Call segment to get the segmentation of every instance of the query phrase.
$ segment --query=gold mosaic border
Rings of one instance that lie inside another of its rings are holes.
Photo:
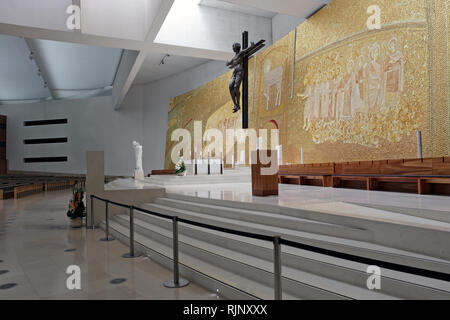
[[[450,92],[450,69],[448,47],[449,42],[448,33],[449,14],[448,11],[449,7],[448,0],[428,0],[429,50],[429,73],[430,79],[429,83],[430,101],[430,118],[431,156],[436,157],[450,155],[450,100],[449,96]]]

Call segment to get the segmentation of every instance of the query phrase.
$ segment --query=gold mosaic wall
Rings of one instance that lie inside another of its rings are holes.
[[[250,61],[249,72],[249,123],[251,128],[280,129],[280,143],[283,147],[283,163],[300,163],[300,148],[304,150],[305,162],[309,163],[408,158],[417,158],[417,130],[422,132],[424,157],[450,156],[450,117],[449,0],[335,0],[278,42],[267,48]],[[172,99],[169,111],[169,122],[166,144],[166,167],[171,167],[170,154],[173,144],[170,140],[173,129],[185,128],[193,132],[193,121],[203,120],[203,129],[212,128],[224,129],[241,127],[241,114],[232,115],[232,105],[228,90],[230,72],[190,92]],[[382,29],[368,31],[366,23],[369,16],[366,9],[373,4],[381,8]]]

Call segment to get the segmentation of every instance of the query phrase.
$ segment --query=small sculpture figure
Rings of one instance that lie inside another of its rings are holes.
[[[142,163],[142,145],[135,141],[133,141],[133,146],[135,153],[135,162],[136,160],[135,171],[134,176],[135,180],[144,180],[144,175]]]

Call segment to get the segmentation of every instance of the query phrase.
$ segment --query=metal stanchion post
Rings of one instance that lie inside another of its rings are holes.
[[[111,236],[109,234],[109,202],[107,199],[105,202],[105,212],[106,226],[105,230],[106,234],[106,237],[99,240],[104,241],[111,241],[116,240]]]
[[[282,273],[281,252],[281,245],[280,241],[282,239],[278,236],[275,236],[273,241],[274,247],[274,299],[277,300],[282,300]]]
[[[209,175],[211,174],[210,159],[210,153],[208,150],[208,162],[207,166],[208,174]]]
[[[196,175],[198,174],[197,159],[197,153],[195,150],[195,153],[194,158],[195,156],[194,163],[194,174]]]
[[[133,206],[130,206],[129,212],[130,226],[130,252],[128,253],[123,254],[122,257],[127,258],[132,258],[139,257],[142,255],[139,253],[135,253],[134,242],[134,211]]]
[[[169,280],[165,282],[164,281],[164,286],[168,288],[179,288],[187,286],[189,283],[189,281],[185,279],[179,277],[179,272],[178,239],[178,219],[177,217],[173,217],[173,264],[174,269],[173,280]]]

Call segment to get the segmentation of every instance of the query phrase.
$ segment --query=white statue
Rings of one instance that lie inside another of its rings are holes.
[[[144,180],[144,173],[142,163],[142,145],[135,141],[133,141],[133,147],[135,151],[135,157],[136,163],[135,168],[134,179],[137,180]]]

